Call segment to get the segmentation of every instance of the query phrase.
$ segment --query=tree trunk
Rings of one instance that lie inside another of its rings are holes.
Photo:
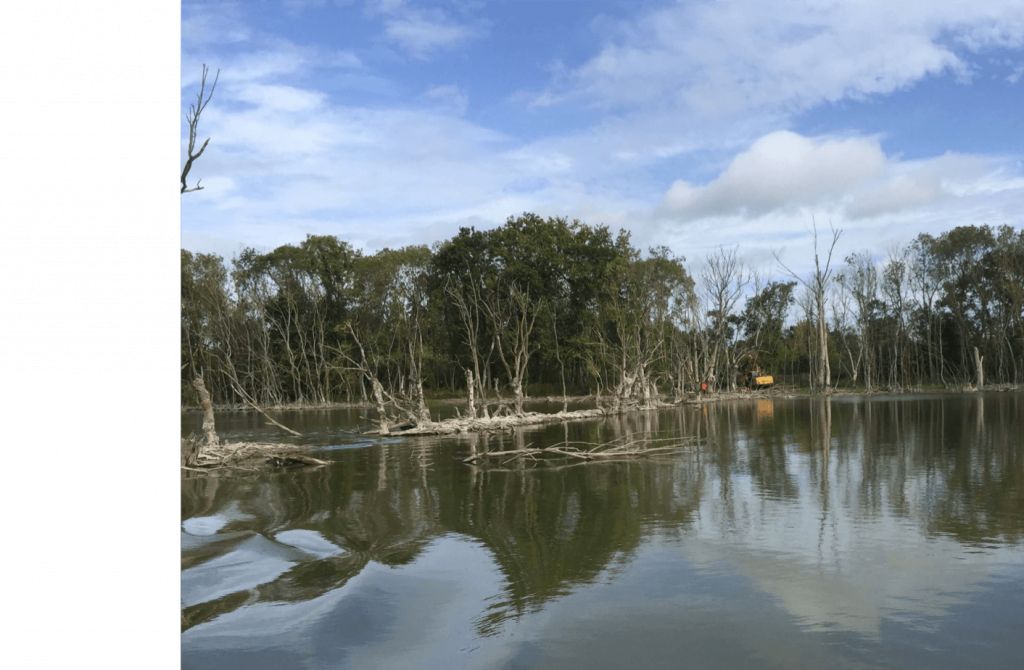
[[[376,402],[379,419],[379,431],[381,435],[385,435],[389,434],[388,420],[386,414],[383,393],[383,387],[377,379],[373,377],[372,382],[373,395]]]
[[[196,376],[193,381],[193,385],[199,396],[201,406],[203,413],[202,429],[204,434],[204,444],[210,446],[215,446],[219,445],[219,439],[215,429],[215,420],[213,406],[209,393],[201,376]]]
[[[465,371],[468,399],[468,413],[471,418],[477,418],[477,413],[475,404],[474,389],[474,379],[473,372],[467,368]]]
[[[984,383],[984,376],[983,361],[984,357],[980,355],[979,349],[976,346],[973,348],[977,379],[976,387],[979,391],[983,389]]]
[[[425,397],[423,387],[422,379],[417,376],[416,381],[416,389],[418,400],[418,418],[421,423],[430,423],[430,414],[425,402]]]
[[[818,372],[818,383],[819,389],[827,392],[830,388],[831,384],[831,374],[828,347],[828,336],[827,325],[824,314],[825,304],[824,289],[821,289],[819,294],[818,303],[818,341],[820,361]]]
[[[515,412],[518,416],[523,414],[523,388],[521,379],[517,378],[512,381],[511,387],[513,391]]]

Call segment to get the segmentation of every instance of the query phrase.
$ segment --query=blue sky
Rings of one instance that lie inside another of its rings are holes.
[[[905,2],[804,0],[633,1],[325,0],[282,2],[184,2],[182,21],[182,94],[185,105],[194,93],[202,62],[221,70],[219,85],[200,129],[213,140],[193,172],[206,188],[182,199],[182,246],[231,256],[247,245],[267,249],[317,233],[335,234],[367,250],[441,240],[465,225],[491,227],[524,210],[629,228],[640,245],[666,244],[687,257],[699,258],[717,245],[737,245],[754,262],[779,249],[794,262],[806,255],[812,220],[844,229],[844,251],[870,247],[882,254],[920,232],[937,232],[959,224],[1022,224],[1024,209],[1024,2],[911,0]]]

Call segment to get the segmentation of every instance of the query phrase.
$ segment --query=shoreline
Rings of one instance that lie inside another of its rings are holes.
[[[760,391],[741,390],[712,392],[701,395],[689,394],[684,400],[670,401],[661,396],[659,408],[675,406],[688,403],[693,404],[723,400],[764,397],[776,397],[789,398],[826,396],[835,398],[854,397],[927,395],[948,395],[979,392],[973,388],[937,387],[912,387],[901,389],[878,389],[869,391],[864,389],[839,388],[827,393],[812,391],[804,387],[787,387],[779,386],[772,389]],[[284,411],[338,410],[347,409],[375,409],[376,405],[372,402],[354,401],[340,401],[327,403],[290,403],[262,406],[263,410]],[[467,403],[464,396],[429,399],[428,406],[458,406]],[[563,403],[563,397],[546,395],[542,396],[528,396],[523,400],[527,403]],[[252,407],[244,404],[217,405],[217,412],[256,412]],[[1012,384],[992,384],[980,392],[1009,392],[1022,390],[1023,387]],[[594,399],[594,394],[566,396],[565,402],[572,404]],[[508,406],[513,404],[511,397],[498,400],[488,400],[487,406]],[[198,406],[180,406],[182,414],[202,411]]]
[[[802,390],[776,388],[769,390],[726,392],[696,395],[672,402],[655,399],[654,404],[613,407],[600,407],[548,413],[532,412],[486,417],[459,417],[426,422],[403,429],[382,431],[378,429],[367,431],[361,434],[385,437],[442,436],[461,436],[480,433],[512,431],[520,427],[597,419],[635,413],[666,410],[687,405],[701,405],[751,400],[892,397],[920,395],[960,395],[978,392],[972,389],[960,390],[953,389],[885,390],[880,391],[846,390],[823,394]],[[305,467],[326,465],[326,461],[302,455],[307,446],[278,442],[225,442],[215,447],[191,445],[182,439],[182,471],[209,473],[218,470],[250,470],[254,467]],[[981,392],[1019,392],[1022,388],[1012,385],[1000,385]],[[292,409],[325,409],[317,407]]]
[[[796,392],[780,389],[712,393],[692,396],[670,403],[657,397],[652,405],[630,405],[617,408],[605,407],[550,413],[530,412],[493,417],[462,417],[426,422],[404,429],[383,431],[378,429],[368,431],[362,434],[395,437],[421,435],[432,435],[439,436],[510,430],[516,427],[592,419],[638,412],[665,410],[686,405],[699,405],[747,400],[780,399],[799,399],[850,398],[884,396],[936,395],[974,393],[978,391],[970,390],[938,389],[931,391],[915,390],[887,391],[844,391],[824,393]],[[982,392],[1008,392],[1018,390],[1014,385],[987,389]]]
[[[371,401],[337,401],[326,403],[287,403],[275,405],[260,405],[261,409],[279,411],[331,410],[348,409],[376,409],[376,404]],[[456,406],[465,404],[467,401],[464,395],[458,396],[431,398],[427,400],[428,406]],[[238,403],[217,405],[217,411],[256,411],[249,405]],[[524,402],[536,402],[559,403],[563,402],[562,396],[546,396],[529,396],[524,398]],[[510,397],[500,399],[490,399],[486,401],[486,406],[509,406],[514,404],[514,400]],[[581,402],[594,398],[593,394],[586,395],[571,395],[564,398],[568,403]],[[202,411],[198,406],[180,406],[181,413],[197,411]],[[482,401],[476,400],[479,405],[483,405]]]

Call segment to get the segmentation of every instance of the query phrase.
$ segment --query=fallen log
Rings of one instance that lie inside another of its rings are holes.
[[[680,451],[698,444],[698,438],[693,437],[687,438],[672,437],[670,438],[650,438],[628,439],[622,438],[605,443],[575,442],[564,441],[547,447],[536,448],[529,446],[520,449],[480,452],[464,458],[461,462],[474,465],[492,460],[500,460],[502,465],[514,460],[527,460],[538,463],[542,463],[548,460],[565,461],[592,461],[640,458]]]
[[[450,435],[462,433],[511,430],[517,427],[595,418],[622,413],[610,409],[598,408],[565,412],[549,413],[532,412],[520,414],[496,415],[485,417],[469,417],[453,418],[440,421],[421,422],[406,428],[397,430],[398,426],[390,427],[386,433],[376,430],[369,431],[365,434],[378,435],[386,434],[392,436],[421,435]]]

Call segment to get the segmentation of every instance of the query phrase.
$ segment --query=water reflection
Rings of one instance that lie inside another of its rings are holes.
[[[715,644],[688,638],[705,625],[692,618],[695,602],[733,635],[733,649],[708,649],[709,658],[732,659],[741,647],[755,659],[788,665],[788,653],[763,634],[801,650],[813,634],[846,636],[826,648],[803,651],[851,662],[866,648],[875,649],[869,661],[901,658],[892,630],[937,636],[958,608],[975,605],[979,594],[1023,576],[1024,467],[1019,444],[1024,408],[1021,395],[997,394],[942,398],[808,399],[711,405],[446,441],[423,440],[323,452],[337,463],[314,471],[227,479],[187,477],[183,482],[183,651],[189,665],[383,665],[520,664],[527,666],[562,660],[608,666],[616,654],[595,641],[621,638],[626,627],[596,610],[631,611],[648,645],[666,651],[680,644]],[[684,453],[646,461],[537,468],[518,462],[490,468],[465,467],[458,459],[474,451],[574,440],[598,441],[632,435],[699,435],[704,441]],[[1018,654],[1016,647],[992,644],[982,652],[997,665]],[[1010,624],[982,608],[988,639]],[[653,623],[665,616],[682,624],[686,631]],[[942,648],[941,638],[928,640],[932,655]],[[339,441],[325,428],[324,444]],[[572,624],[591,621],[583,632]]]

